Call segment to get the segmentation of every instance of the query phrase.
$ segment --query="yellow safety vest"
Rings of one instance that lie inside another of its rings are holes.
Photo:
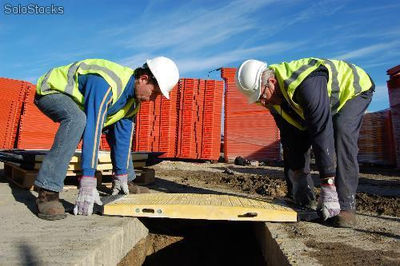
[[[304,120],[304,115],[303,110],[293,99],[296,89],[310,73],[319,68],[321,65],[327,68],[329,77],[327,87],[331,110],[332,115],[336,114],[345,104],[349,100],[355,97],[361,93],[370,89],[372,85],[372,81],[368,75],[364,70],[357,66],[341,60],[331,60],[315,58],[305,58],[298,60],[270,65],[269,68],[274,70],[281,92],[293,110]],[[271,106],[288,122],[301,130],[307,129],[301,123],[283,111],[279,105]]]
[[[84,97],[79,90],[78,75],[91,74],[96,74],[105,79],[112,89],[112,105],[116,103],[119,98],[122,94],[129,80],[134,73],[134,72],[131,68],[125,67],[110,61],[102,59],[85,59],[87,60],[78,61],[68,65],[54,68],[50,70],[44,75],[40,77],[37,83],[36,93],[40,95],[46,95],[54,93],[63,93],[71,96],[81,109],[83,109],[84,103]],[[136,103],[135,99],[130,99],[125,106],[113,115],[106,117],[104,126],[110,125],[125,117],[133,117],[139,109],[140,105]]]

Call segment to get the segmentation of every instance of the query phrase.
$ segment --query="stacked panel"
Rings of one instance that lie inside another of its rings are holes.
[[[198,80],[192,79],[184,79],[179,85],[180,102],[179,107],[179,117],[178,138],[177,157],[179,158],[196,159],[195,146],[196,146],[195,139],[195,121],[194,117],[197,115],[195,107],[195,102],[194,98],[195,93],[195,89],[198,85]]]
[[[390,110],[384,110],[377,112],[365,114],[362,123],[358,144],[359,148],[358,161],[364,163],[370,163],[382,165],[395,165],[395,155],[394,151],[392,127],[391,123]]]
[[[221,131],[221,127],[223,95],[224,90],[222,81],[208,80],[207,79],[206,84],[204,99],[203,131],[201,153],[200,159],[210,158],[217,159],[220,155]]]
[[[170,101],[163,97],[158,97],[154,103],[143,103],[137,117],[135,141],[135,151],[143,151],[164,152],[163,158],[169,158],[194,159],[217,160],[219,158],[220,148],[221,121],[223,86],[222,81],[207,81],[199,79],[181,79],[176,87],[170,92]]]
[[[194,130],[193,135],[194,133],[194,141],[192,147],[191,147],[194,151],[196,158],[201,158],[203,140],[206,138],[203,136],[204,130],[202,129],[206,126],[202,123],[206,123],[206,115],[205,108],[206,102],[205,98],[206,90],[205,80],[196,80],[197,86],[195,83],[193,99],[194,103],[194,108],[193,119],[194,127],[193,125]]]
[[[133,147],[134,151],[147,151],[164,152],[164,154],[159,157],[172,158],[176,156],[177,134],[177,111],[179,105],[177,101],[178,94],[177,93],[177,86],[170,93],[170,100],[166,99],[165,97],[159,96],[152,102],[143,102],[137,115],[135,130],[136,130]]]
[[[395,148],[396,164],[397,168],[400,168],[400,65],[395,67],[388,70],[387,73],[390,77],[389,81],[387,82],[388,88],[390,108],[391,112],[392,120],[392,124]]]
[[[151,119],[152,117],[150,116],[151,112],[151,103],[149,102],[143,102],[142,104],[141,102],[140,110],[137,115],[136,119],[135,136],[135,151],[151,151],[150,148],[150,127]]]
[[[0,78],[0,90],[1,94],[0,105],[1,110],[0,115],[0,149],[10,149],[14,148],[17,136],[18,127],[20,120],[22,109],[23,103],[26,96],[26,92],[30,89],[34,87],[31,83],[5,78]]]
[[[160,157],[171,158],[176,157],[177,148],[176,150],[177,138],[177,130],[178,108],[178,85],[170,93],[170,100],[166,99],[165,97],[161,97],[160,116],[160,124],[159,143],[158,152],[166,152]]]
[[[100,145],[99,149],[102,150],[106,151],[110,151],[110,147],[107,141],[106,136],[105,134],[102,134],[101,138]]]
[[[160,96],[153,101],[142,103],[137,118],[135,140],[132,148],[136,151],[147,151],[164,152],[163,157],[172,158],[218,160],[220,151],[221,131],[221,114],[223,91],[223,82],[219,81],[195,79],[181,79],[179,83],[170,93],[170,100]],[[50,149],[59,126],[39,110],[34,103],[35,86],[29,83],[5,79],[1,79],[0,86],[5,96],[2,100],[3,111],[1,119],[0,130],[4,141],[1,148],[38,149]],[[100,150],[110,150],[105,135],[101,135]],[[80,142],[78,149],[83,146]]]
[[[261,106],[254,104],[248,104],[247,99],[240,93],[235,84],[234,77],[236,72],[236,68],[221,68],[221,76],[225,82],[225,114],[224,137],[224,156],[226,161],[234,160],[237,156],[241,156],[247,159],[260,160],[280,160],[280,140],[279,131],[269,110]]]
[[[50,149],[52,145],[55,135],[60,124],[54,122],[44,114],[40,111],[34,103],[35,90],[36,90],[35,86],[30,86],[27,92],[27,95],[24,102],[23,108],[23,112],[21,118],[19,130],[18,141],[17,148],[22,149]]]

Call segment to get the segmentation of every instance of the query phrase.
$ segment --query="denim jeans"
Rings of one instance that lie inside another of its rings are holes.
[[[55,136],[53,144],[50,150],[44,159],[35,182],[36,186],[53,191],[58,192],[62,190],[68,166],[72,157],[81,138],[86,125],[86,115],[78,106],[71,97],[61,93],[47,95],[35,97],[35,103],[41,111],[55,122],[61,123]]]
[[[43,113],[54,121],[60,123],[60,125],[55,137],[52,147],[44,159],[35,182],[36,186],[49,190],[59,192],[62,190],[68,166],[72,157],[81,138],[86,125],[86,115],[70,97],[61,93],[57,93],[44,96],[35,96],[35,103],[37,106]],[[133,165],[132,160],[130,160],[128,170],[128,181],[133,181],[136,177]]]

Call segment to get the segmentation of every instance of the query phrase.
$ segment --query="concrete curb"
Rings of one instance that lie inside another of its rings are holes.
[[[110,237],[101,240],[98,246],[94,248],[89,249],[86,256],[78,260],[79,262],[75,264],[84,266],[89,265],[117,265],[128,253],[131,249],[135,247],[138,242],[143,239],[148,235],[148,230],[139,220],[135,218],[126,219],[119,225],[113,226],[109,229],[114,229],[110,236]]]
[[[301,254],[306,247],[301,241],[296,241],[290,238],[286,232],[281,228],[281,224],[277,223],[272,223],[268,222],[266,223],[258,223],[254,225],[255,234],[265,260],[266,264],[271,266],[292,265],[321,265],[318,261],[308,256]]]
[[[10,187],[8,183],[0,183],[0,265],[114,265],[118,264],[137,243],[148,235],[148,230],[138,219],[129,217],[112,217],[93,215],[89,217],[68,215],[66,219],[55,221],[47,221],[39,219],[36,215],[36,209],[34,201],[37,193],[30,191]],[[64,205],[67,209],[71,208],[76,196],[77,189],[61,192]]]

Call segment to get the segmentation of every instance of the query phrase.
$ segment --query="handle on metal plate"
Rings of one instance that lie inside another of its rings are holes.
[[[249,218],[256,217],[258,214],[255,212],[249,212],[245,213],[237,216],[240,218]]]

